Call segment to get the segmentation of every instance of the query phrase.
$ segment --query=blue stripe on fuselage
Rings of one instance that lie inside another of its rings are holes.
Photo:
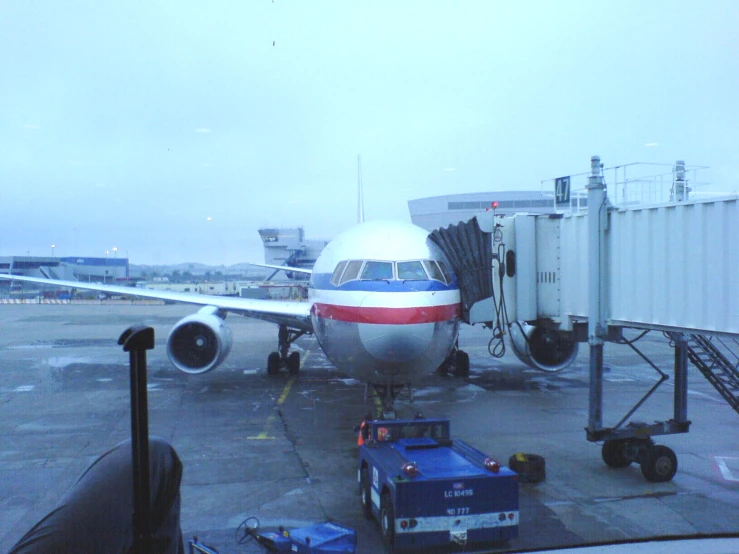
[[[456,276],[452,278],[452,283],[447,285],[439,281],[431,280],[357,280],[349,281],[337,287],[330,283],[332,274],[319,274],[313,273],[311,276],[311,285],[314,289],[325,290],[388,292],[428,292],[437,291],[456,290],[458,287]]]

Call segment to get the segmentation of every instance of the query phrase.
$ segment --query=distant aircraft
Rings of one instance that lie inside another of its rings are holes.
[[[340,370],[370,385],[382,399],[384,412],[391,413],[397,394],[422,375],[433,372],[450,357],[469,368],[469,356],[456,348],[461,311],[458,281],[445,255],[424,230],[411,224],[396,222],[369,222],[360,224],[339,235],[324,248],[312,270],[289,268],[289,271],[310,274],[308,302],[266,300],[158,291],[141,288],[5,275],[0,278],[202,305],[200,310],[176,323],[167,340],[167,353],[174,366],[185,373],[200,374],[213,370],[227,357],[232,345],[231,331],[224,321],[228,312],[269,321],[278,324],[278,349],[267,357],[267,372],[274,375],[283,366],[293,375],[300,370],[299,352],[290,350],[292,343],[305,334],[314,334],[329,360]]]

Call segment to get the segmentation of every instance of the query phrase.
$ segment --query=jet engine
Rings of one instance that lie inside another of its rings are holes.
[[[540,326],[535,326],[519,321],[510,326],[510,341],[514,354],[523,362],[533,368],[546,372],[554,373],[563,370],[573,362],[578,352],[578,343],[568,339],[561,333],[555,330]]]
[[[194,314],[186,317],[179,321],[171,331],[167,340],[167,352],[170,360],[177,369],[189,374],[201,374],[213,370],[224,360],[231,350],[232,342],[232,334],[230,329],[225,323],[225,312],[213,306],[206,306]]]

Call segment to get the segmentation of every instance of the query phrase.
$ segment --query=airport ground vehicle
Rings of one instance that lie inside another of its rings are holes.
[[[450,420],[442,418],[419,419],[373,420],[368,422],[367,438],[359,448],[358,465],[358,484],[364,516],[378,519],[386,546],[391,550],[410,548],[418,549],[451,544],[464,545],[507,540],[518,536],[519,514],[519,495],[517,474],[463,441],[450,439]]]

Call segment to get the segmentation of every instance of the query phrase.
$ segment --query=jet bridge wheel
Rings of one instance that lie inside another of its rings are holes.
[[[651,482],[666,482],[672,480],[676,473],[678,465],[676,456],[673,450],[666,446],[662,445],[654,445],[648,452],[641,464],[641,470],[644,477]]]
[[[623,468],[629,466],[633,460],[626,455],[625,448],[628,441],[622,440],[606,440],[602,447],[602,458],[607,465],[612,468]]]

